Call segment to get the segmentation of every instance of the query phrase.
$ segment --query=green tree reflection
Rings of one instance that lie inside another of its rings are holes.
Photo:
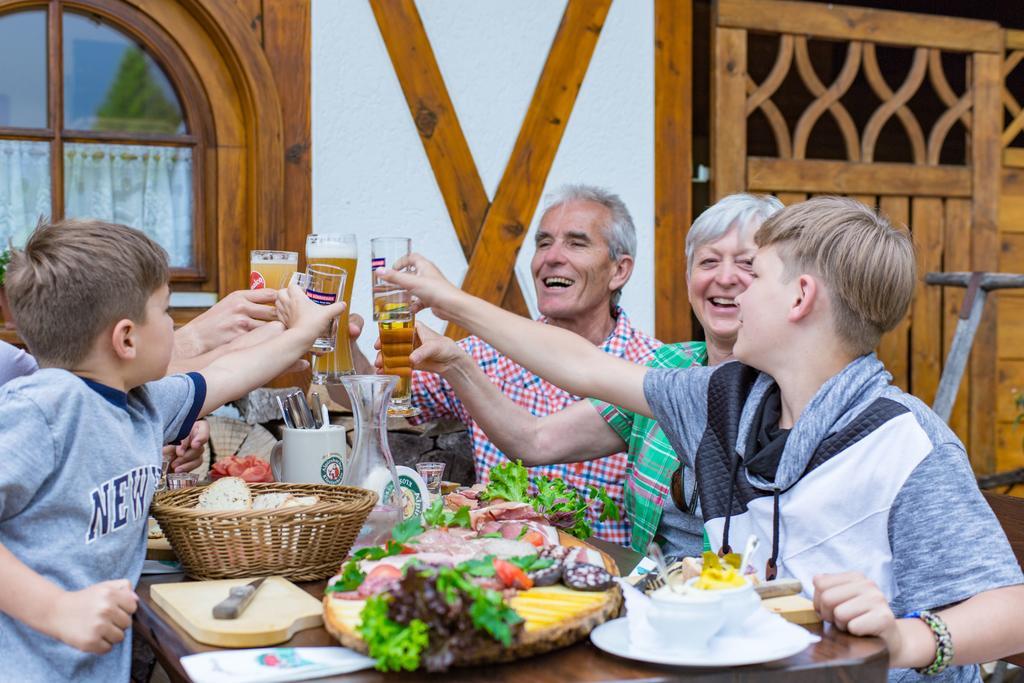
[[[135,46],[125,51],[120,63],[117,74],[97,112],[95,130],[111,131],[173,134],[178,132],[182,121],[182,115],[177,103],[169,99],[152,73],[144,52]]]

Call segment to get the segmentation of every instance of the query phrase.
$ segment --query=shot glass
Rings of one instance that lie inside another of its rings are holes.
[[[416,469],[418,473],[423,479],[432,498],[438,497],[441,493],[441,485],[446,464],[442,462],[421,462],[416,464]]]
[[[166,476],[166,485],[168,490],[173,490],[197,486],[200,480],[200,475],[192,472],[182,472],[178,473],[168,473]]]

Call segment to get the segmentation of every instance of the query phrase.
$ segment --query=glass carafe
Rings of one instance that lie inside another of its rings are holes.
[[[357,537],[354,548],[383,544],[390,538],[393,527],[403,519],[404,502],[387,436],[387,408],[398,377],[386,375],[351,375],[338,378],[350,397],[355,426],[355,441],[341,484],[372,490],[378,494],[378,500]]]

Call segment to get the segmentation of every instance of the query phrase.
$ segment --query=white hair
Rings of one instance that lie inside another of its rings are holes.
[[[687,273],[691,273],[693,256],[697,249],[720,239],[734,227],[743,232],[755,232],[763,222],[785,207],[775,196],[738,193],[724,197],[701,213],[693,223],[687,234],[685,248],[687,267]]]
[[[610,215],[610,221],[604,226],[604,235],[608,245],[609,259],[616,262],[623,254],[635,258],[637,247],[637,240],[633,220],[625,204],[617,194],[596,186],[583,184],[570,184],[561,186],[557,191],[545,197],[545,206],[540,221],[551,211],[569,202],[582,201],[596,203],[606,208]],[[614,310],[621,296],[621,288],[612,292],[611,305]]]

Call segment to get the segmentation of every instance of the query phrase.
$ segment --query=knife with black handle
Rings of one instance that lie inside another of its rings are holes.
[[[265,579],[261,578],[244,585],[231,587],[227,598],[223,600],[213,607],[212,611],[214,619],[237,619],[252,600],[257,590]]]

